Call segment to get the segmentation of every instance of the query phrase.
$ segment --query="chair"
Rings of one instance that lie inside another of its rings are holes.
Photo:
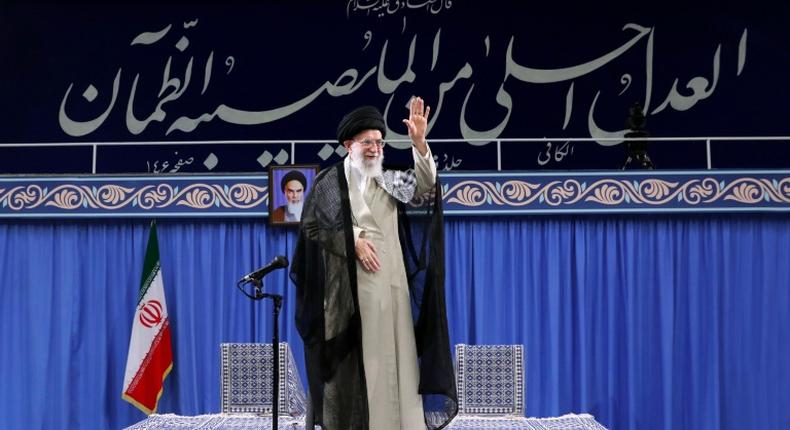
[[[272,358],[273,348],[271,343],[221,343],[221,413],[247,413],[272,414]],[[281,341],[279,349],[279,370],[280,374],[278,411],[280,415],[296,417],[305,415],[306,403],[305,393],[288,344]]]
[[[567,414],[559,417],[529,418],[524,417],[524,405],[525,376],[523,345],[473,345],[457,344],[456,349],[455,371],[458,394],[458,414],[448,426],[447,430],[487,430],[491,429],[528,430],[607,430],[595,420],[590,414]]]
[[[456,381],[458,392],[458,416],[501,416],[524,417],[524,358],[522,345],[475,345],[457,344],[456,349]]]
[[[448,426],[447,430],[488,429],[532,429],[524,414],[524,384],[523,345],[475,345],[457,344],[455,348],[455,364],[456,384],[458,392],[458,414]]]

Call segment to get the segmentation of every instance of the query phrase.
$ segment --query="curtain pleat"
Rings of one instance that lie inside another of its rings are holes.
[[[715,215],[614,216],[454,217],[446,218],[447,302],[451,342],[476,344],[517,343],[525,345],[527,416],[553,416],[571,412],[589,412],[611,429],[681,429],[787,428],[790,424],[790,365],[790,341],[790,217],[782,214],[723,214]],[[5,428],[121,428],[145,418],[142,413],[121,399],[124,368],[148,231],[148,220],[101,220],[85,221],[24,220],[0,223],[0,316],[2,349],[0,353],[0,420]],[[220,342],[271,342],[271,302],[252,302],[235,289],[238,278],[281,255],[291,256],[295,239],[293,229],[272,228],[262,219],[158,220],[161,263],[173,338],[174,368],[165,385],[158,412],[192,415],[220,412]],[[267,275],[263,289],[284,295],[280,338],[289,342],[302,373],[302,346],[293,323],[295,299],[284,269]]]

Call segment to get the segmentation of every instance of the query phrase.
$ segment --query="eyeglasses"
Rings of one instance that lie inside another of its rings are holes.
[[[379,139],[374,139],[376,140],[368,139],[364,139],[366,140],[359,141],[355,141],[353,142],[358,143],[364,148],[370,148],[375,145],[379,148],[383,148],[386,144],[385,140]]]

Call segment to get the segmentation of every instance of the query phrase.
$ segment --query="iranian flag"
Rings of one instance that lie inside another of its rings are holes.
[[[153,222],[150,229],[141,282],[132,329],[126,366],[122,398],[131,403],[147,414],[154,413],[163,391],[163,382],[172,369],[173,362],[171,344],[171,333],[160,266],[158,243],[155,222]]]

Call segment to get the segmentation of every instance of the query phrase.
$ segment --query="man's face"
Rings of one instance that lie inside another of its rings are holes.
[[[291,180],[286,183],[284,191],[285,196],[289,204],[295,204],[301,202],[303,197],[304,192],[304,188],[301,183],[297,180]]]
[[[366,130],[354,136],[352,140],[344,142],[353,163],[374,176],[376,176],[376,172],[380,173],[383,158],[382,133],[378,130]]]

